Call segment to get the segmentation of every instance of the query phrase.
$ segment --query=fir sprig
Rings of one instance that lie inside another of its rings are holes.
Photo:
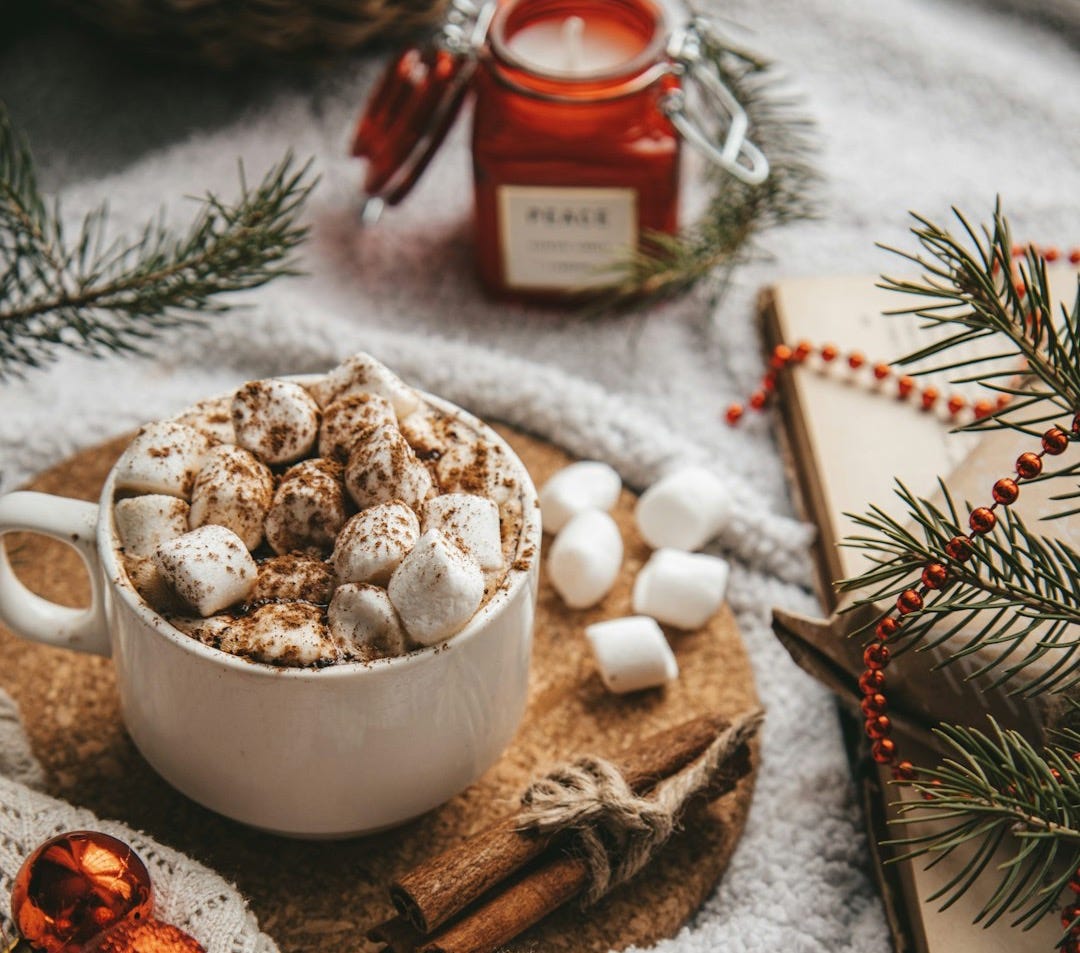
[[[954,383],[976,383],[1013,398],[1005,407],[962,428],[977,431],[1007,427],[1038,436],[1040,425],[1067,414],[1069,420],[1080,406],[1080,291],[1071,309],[1055,306],[1047,279],[1046,260],[1030,245],[1010,271],[1013,243],[1010,227],[998,202],[990,227],[974,228],[960,211],[953,209],[963,236],[957,239],[946,228],[916,214],[912,233],[922,248],[921,254],[886,248],[919,267],[923,274],[917,279],[883,277],[880,287],[922,299],[888,314],[916,314],[927,327],[945,327],[948,333],[899,361],[914,375],[951,371]],[[985,338],[993,338],[993,353],[941,361],[930,360]]]
[[[921,607],[907,614],[890,642],[890,650],[940,650],[942,665],[978,654],[982,665],[967,677],[992,676],[991,685],[1011,684],[1021,673],[1031,676],[1014,690],[1031,695],[1074,692],[1080,678],[1080,554],[1060,540],[1036,534],[1006,505],[998,509],[991,532],[974,533],[943,482],[941,506],[897,488],[904,514],[894,518],[878,506],[855,518],[860,531],[844,543],[865,552],[870,566],[857,577],[839,583],[841,590],[858,592],[857,605],[879,604],[913,588],[921,593]],[[920,299],[893,314],[913,314],[946,334],[901,361],[913,373],[950,372],[955,382],[977,382],[1012,399],[995,413],[966,427],[974,431],[1006,427],[1039,438],[1053,421],[1069,432],[1080,403],[1080,293],[1072,308],[1054,309],[1044,260],[1031,247],[1013,272],[1010,230],[999,204],[991,226],[975,230],[959,212],[960,237],[918,215],[913,230],[922,252],[900,254],[923,271],[917,279],[884,278],[882,286]],[[964,847],[968,850],[956,874],[935,898],[949,906],[983,876],[998,878],[975,921],[989,924],[1011,913],[1014,925],[1030,927],[1059,904],[1059,893],[1076,875],[1080,859],[1080,733],[1069,727],[1059,731],[1060,745],[1037,751],[1022,735],[993,726],[990,735],[968,727],[944,726],[937,732],[952,755],[935,768],[919,768],[915,787],[927,800],[902,806],[902,821],[931,821],[927,831],[897,842],[913,856],[945,857]],[[939,589],[920,588],[920,573],[933,562],[947,567],[946,584]],[[972,552],[968,559],[951,559],[947,545],[956,536],[968,538]],[[988,356],[955,358],[955,348],[986,339]],[[1077,463],[1042,472],[1039,479],[1059,479],[1077,474]],[[1003,847],[1009,860],[992,868],[992,858]]]
[[[959,866],[957,874],[928,900],[951,906],[983,872],[997,879],[974,921],[988,926],[1009,913],[1014,915],[1011,925],[1029,928],[1057,907],[1061,893],[1080,867],[1080,766],[1072,756],[1080,747],[1080,734],[1064,731],[1059,743],[1039,751],[1018,732],[1004,730],[992,721],[989,734],[969,727],[941,726],[936,732],[950,754],[937,768],[922,769],[914,788],[924,798],[918,802],[901,802],[899,824],[929,823],[927,831],[890,842],[905,850],[896,860],[928,856],[936,863],[968,844],[974,848]],[[1000,847],[1008,852],[1005,860],[992,867],[991,862]]]
[[[1028,695],[1069,690],[1080,680],[1080,555],[1060,540],[1040,536],[1031,531],[1016,514],[1004,509],[996,533],[971,537],[973,556],[962,564],[950,560],[945,547],[951,539],[967,534],[966,525],[945,483],[941,484],[944,508],[913,494],[901,483],[896,492],[903,503],[907,522],[902,523],[875,505],[866,515],[851,515],[857,525],[867,532],[849,537],[843,545],[864,550],[874,565],[858,577],[840,582],[840,589],[860,591],[855,606],[893,602],[929,562],[950,565],[950,583],[940,591],[928,593],[921,610],[908,615],[896,638],[894,656],[913,646],[926,651],[946,647],[940,666],[980,653],[985,660],[970,677],[993,675],[992,687],[1001,685],[1038,666],[1038,673],[1015,690]]]
[[[818,207],[814,196],[821,177],[812,163],[815,148],[812,123],[800,113],[799,104],[781,92],[769,62],[702,30],[704,68],[714,69],[745,109],[753,139],[770,162],[770,175],[761,185],[748,185],[712,165],[706,176],[713,195],[700,220],[675,235],[652,232],[644,236],[640,247],[620,268],[619,282],[601,294],[593,306],[598,309],[645,308],[682,294],[706,278],[718,277],[722,280],[737,266],[760,254],[755,238],[766,229],[815,216]]]
[[[141,352],[149,338],[179,325],[199,323],[230,308],[221,295],[255,288],[279,276],[297,273],[292,253],[308,233],[297,217],[313,184],[309,162],[298,166],[290,155],[270,169],[258,185],[249,188],[241,170],[240,197],[232,204],[207,193],[193,222],[182,235],[170,232],[160,218],[146,225],[135,239],[112,238],[105,205],[87,214],[73,236],[66,234],[58,203],[47,203],[37,184],[31,152],[0,103],[0,379],[43,365],[64,348],[94,355],[110,352]]]

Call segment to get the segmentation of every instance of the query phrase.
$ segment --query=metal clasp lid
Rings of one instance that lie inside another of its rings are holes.
[[[712,115],[698,118],[691,116],[690,105],[685,88],[674,88],[665,94],[660,105],[680,134],[702,152],[713,162],[744,183],[751,185],[761,184],[769,176],[769,163],[762,151],[747,138],[749,123],[746,112],[704,52],[708,44],[723,45],[716,37],[708,20],[696,16],[672,34],[668,46],[668,55],[677,74],[698,84],[701,94],[700,103]],[[720,148],[705,131],[707,118],[727,128],[725,139]]]
[[[453,0],[442,28],[425,43],[405,49],[391,61],[367,103],[354,136],[351,155],[367,160],[362,218],[366,222],[375,222],[386,205],[396,205],[410,191],[443,141],[457,117],[477,67],[479,49],[483,44],[497,5],[493,2],[477,4],[469,0]]]

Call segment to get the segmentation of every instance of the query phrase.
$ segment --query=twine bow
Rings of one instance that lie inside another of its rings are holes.
[[[588,757],[560,766],[532,784],[522,797],[523,811],[519,828],[545,835],[571,831],[590,873],[590,884],[584,903],[592,904],[645,867],[674,832],[688,803],[711,788],[734,753],[754,736],[765,714],[759,709],[742,717],[722,732],[699,757],[682,770],[660,781],[646,797],[634,793],[616,767],[604,758]]]

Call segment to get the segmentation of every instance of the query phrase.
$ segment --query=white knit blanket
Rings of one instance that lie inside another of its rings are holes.
[[[810,612],[808,532],[792,519],[783,474],[766,419],[732,432],[719,421],[726,403],[745,395],[761,372],[751,306],[758,287],[790,274],[877,272],[895,265],[873,242],[904,244],[907,208],[944,218],[951,203],[983,219],[1001,192],[1020,238],[1064,245],[1080,242],[1074,197],[1080,193],[1077,89],[1080,65],[1064,31],[1045,28],[1030,13],[1015,15],[966,0],[774,0],[765,4],[734,0],[722,12],[754,30],[753,41],[785,63],[822,127],[823,219],[769,236],[771,259],[743,269],[718,307],[698,295],[644,316],[599,321],[485,302],[470,275],[469,162],[465,123],[458,126],[413,197],[366,233],[354,224],[358,170],[344,155],[349,126],[379,64],[360,59],[316,80],[216,79],[198,73],[139,69],[60,31],[25,39],[0,58],[0,91],[37,142],[46,181],[60,186],[71,218],[108,196],[117,228],[130,231],[166,200],[171,218],[184,218],[183,194],[234,191],[238,156],[252,178],[287,148],[315,157],[323,179],[309,207],[313,233],[303,261],[310,275],[250,295],[252,310],[223,319],[210,331],[178,336],[151,361],[65,359],[51,370],[0,386],[0,488],[8,489],[77,448],[251,377],[322,369],[356,348],[368,348],[413,381],[485,415],[523,426],[579,454],[607,459],[637,488],[677,461],[695,459],[713,467],[730,485],[733,517],[715,546],[736,561],[730,593],[768,711],[760,775],[748,826],[724,881],[689,927],[657,949],[666,953],[785,950],[797,953],[878,953],[888,948],[883,918],[869,881],[864,837],[829,696],[792,665],[767,628],[772,604]],[[214,953],[272,949],[243,914],[242,900],[213,874],[138,834],[133,837],[150,858],[168,917],[191,930]],[[54,829],[91,823],[85,815],[33,792],[34,765],[19,749],[17,722],[0,717],[0,828],[0,891],[21,855]],[[1069,4],[1042,0],[1061,23]]]

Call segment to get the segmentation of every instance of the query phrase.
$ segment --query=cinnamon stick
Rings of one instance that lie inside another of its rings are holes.
[[[407,919],[401,916],[397,916],[378,925],[368,931],[366,936],[369,940],[386,944],[383,950],[387,953],[415,953],[418,947],[425,942],[424,938]]]
[[[396,908],[423,934],[429,934],[541,854],[552,839],[519,832],[519,817],[515,815],[478,834],[409,872],[391,885],[391,897]],[[677,772],[696,759],[729,724],[717,714],[698,717],[648,737],[613,760],[634,792],[645,793],[661,779]]]
[[[585,861],[572,855],[557,855],[468,911],[466,915],[420,946],[415,953],[491,953],[581,894],[589,884],[590,874]],[[728,763],[728,767],[720,774],[699,799],[699,803],[712,800],[730,791],[750,769],[749,747],[743,745]]]

